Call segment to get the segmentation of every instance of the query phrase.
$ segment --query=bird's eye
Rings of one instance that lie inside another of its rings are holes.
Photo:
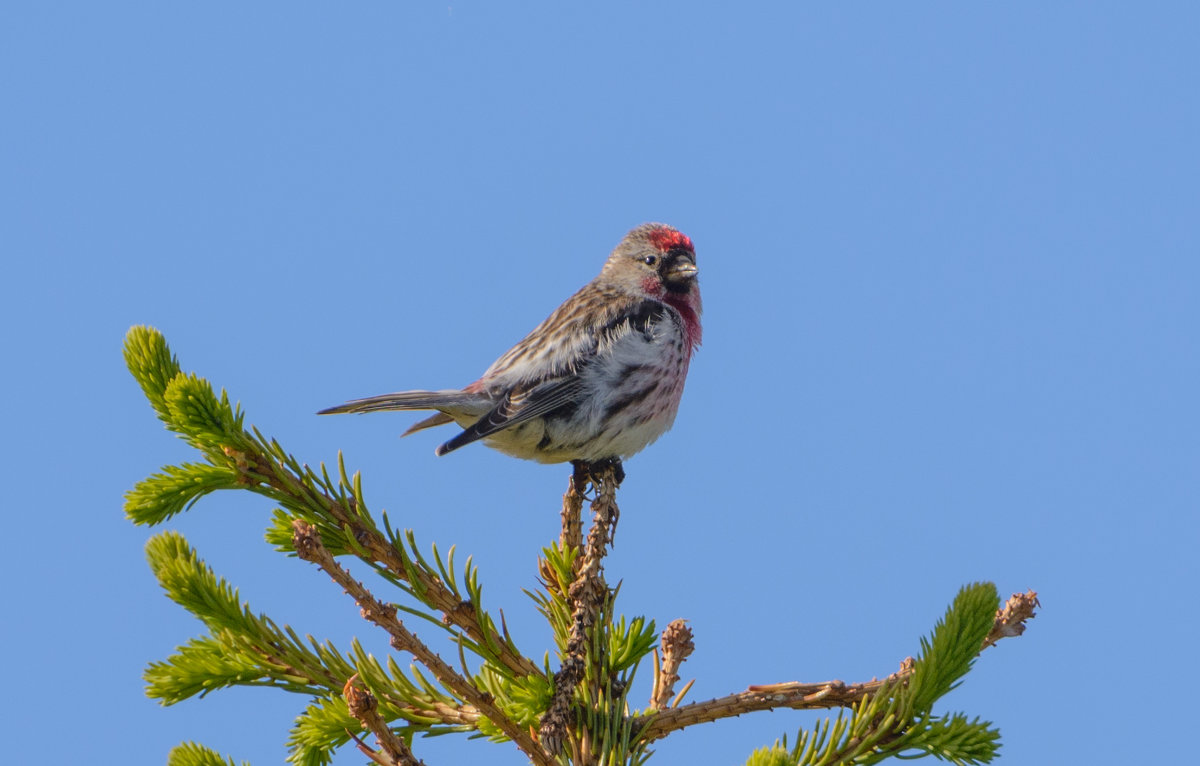
[[[655,255],[647,255],[642,259],[645,264],[649,266],[654,266],[658,261],[658,257]]]

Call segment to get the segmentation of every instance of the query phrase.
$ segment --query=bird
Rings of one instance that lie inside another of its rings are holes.
[[[701,317],[702,309],[694,244],[687,235],[663,223],[645,223],[629,231],[609,255],[599,274],[492,364],[479,379],[461,389],[404,391],[362,398],[322,410],[318,414],[363,413],[400,410],[437,410],[435,414],[409,427],[404,436],[432,427],[455,423],[464,430],[435,449],[439,457],[478,440],[509,456],[546,463],[574,462],[575,467],[613,462],[622,475],[621,462],[655,441],[674,424],[692,356],[702,341]]]

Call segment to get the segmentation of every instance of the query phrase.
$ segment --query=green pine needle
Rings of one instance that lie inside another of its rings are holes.
[[[772,746],[759,749],[753,752],[746,762],[746,766],[795,766],[797,760],[786,747],[777,743]]]
[[[179,466],[166,466],[161,471],[139,482],[125,495],[125,511],[127,518],[139,525],[152,525],[162,523],[171,517],[188,509],[200,498],[215,490],[237,488],[237,473],[223,467],[208,464],[186,463]]]
[[[302,766],[324,766],[332,762],[333,751],[351,740],[348,732],[361,732],[360,723],[350,715],[344,701],[339,697],[314,700],[297,718],[288,740],[289,753],[288,762]]]
[[[1000,732],[989,724],[978,719],[968,721],[965,715],[956,713],[950,716],[926,720],[919,735],[910,740],[911,747],[939,759],[966,766],[989,763],[995,756],[999,748]]]
[[[147,559],[160,585],[171,599],[182,606],[206,624],[210,630],[219,631],[226,628],[256,633],[263,627],[247,606],[240,604],[237,591],[204,564],[182,535],[176,532],[163,532],[149,539],[146,546]]]
[[[153,328],[142,326],[135,326],[128,331],[124,344],[124,355],[127,367],[138,383],[160,419],[169,422],[170,415],[163,397],[169,382],[175,378],[181,371],[178,361],[170,351],[163,335]]]
[[[1000,598],[993,583],[976,583],[962,587],[942,619],[935,626],[932,636],[921,641],[922,650],[908,684],[908,689],[914,712],[921,713],[930,710],[935,700],[948,693],[971,668],[994,621]]]
[[[627,623],[625,617],[621,616],[619,620],[611,624],[611,628],[608,632],[608,644],[607,657],[609,673],[618,673],[637,666],[654,648],[658,640],[655,622],[640,616],[634,618]]]
[[[223,757],[217,752],[197,743],[187,742],[177,746],[170,751],[167,762],[168,766],[236,766],[234,759]],[[249,766],[249,762],[243,761],[241,766]]]
[[[233,410],[224,391],[217,398],[210,382],[192,373],[177,376],[168,383],[163,396],[170,418],[170,425],[185,435],[194,446],[207,452],[219,452],[224,447],[245,447],[246,435],[243,429],[241,413]]]

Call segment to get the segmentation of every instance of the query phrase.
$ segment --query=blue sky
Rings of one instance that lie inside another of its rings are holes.
[[[255,764],[281,763],[287,727],[304,700],[265,690],[234,690],[163,709],[144,697],[140,672],[201,628],[159,593],[141,554],[149,532],[123,520],[121,494],[146,474],[192,454],[162,429],[121,364],[121,338],[134,323],[161,328],[184,365],[226,388],[259,427],[311,465],[345,452],[373,503],[420,538],[476,557],[488,595],[533,652],[550,645],[525,596],[540,546],[555,537],[566,468],[518,462],[478,446],[435,459],[436,431],[398,440],[412,416],[316,418],[314,411],[359,395],[466,384],[594,273],[625,230],[648,219],[674,223],[697,242],[706,329],[674,431],[628,463],[620,533],[606,569],[628,614],[690,619],[698,649],[683,669],[695,701],[773,681],[884,676],[910,655],[962,583],[991,579],[1003,593],[1036,588],[1045,606],[1024,637],[990,649],[942,708],[984,717],[1003,729],[1002,763],[1118,763],[1175,759],[1196,718],[1185,691],[1200,682],[1195,661],[1200,425],[1200,230],[1200,11],[1189,3],[621,4],[358,3],[68,3],[9,6],[0,25],[0,241],[6,254],[4,463],[10,472],[2,647],[10,661],[9,692],[0,706],[10,763],[68,763],[85,751],[131,763],[161,763],[174,743],[193,739]],[[307,565],[272,554],[260,536],[272,507],[255,497],[213,496],[173,523],[256,609],[343,646],[369,631],[337,588]],[[788,711],[701,727],[664,740],[654,763],[740,764],[751,750],[818,718]],[[417,744],[427,763],[522,763],[515,749],[441,739]]]

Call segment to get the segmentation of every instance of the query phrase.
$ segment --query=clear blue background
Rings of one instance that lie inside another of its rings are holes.
[[[1190,746],[1195,724],[1200,355],[1200,150],[1200,13],[1194,3],[602,3],[102,3],[9,4],[0,23],[0,247],[3,251],[5,538],[2,646],[9,670],[0,711],[8,763],[162,762],[171,746],[190,738],[257,765],[282,762],[287,727],[305,700],[269,690],[231,690],[163,709],[143,696],[141,671],[201,628],[160,594],[142,558],[149,531],[123,520],[122,493],[149,472],[192,455],[160,426],[121,362],[121,339],[133,323],[160,327],[183,362],[242,402],[250,420],[311,465],[345,453],[375,508],[482,567],[489,606],[502,608],[524,648],[539,656],[550,644],[526,597],[539,547],[555,537],[567,469],[515,461],[477,446],[436,460],[437,431],[398,441],[411,415],[315,418],[315,410],[358,395],[465,384],[593,274],[624,231],[648,219],[672,222],[697,242],[707,329],[674,431],[629,463],[620,533],[606,569],[627,613],[690,620],[698,649],[683,669],[695,701],[778,680],[864,679],[893,672],[966,581],[994,580],[1003,594],[1034,587],[1045,605],[1025,636],[991,649],[943,707],[991,719],[1004,731],[1003,763],[1108,764],[1177,760]],[[386,651],[347,598],[308,565],[273,554],[260,538],[270,505],[226,492],[172,521],[255,608],[345,647],[356,633]],[[698,727],[660,743],[656,762],[729,764],[819,716],[779,711]],[[427,763],[522,763],[514,747],[441,739],[416,743]]]

